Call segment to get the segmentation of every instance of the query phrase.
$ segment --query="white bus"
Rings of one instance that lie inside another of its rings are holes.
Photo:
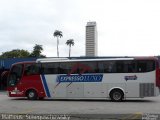
[[[128,98],[140,98],[158,96],[159,94],[160,83],[159,64],[157,57],[131,58],[127,58],[114,58],[92,59],[53,59],[47,58],[43,59],[39,59],[35,62],[23,62],[14,64],[11,69],[9,74],[8,81],[8,86],[7,88],[9,97],[26,97],[31,100],[40,98],[41,99],[46,97],[56,99],[109,99],[113,101],[120,101],[124,100]]]

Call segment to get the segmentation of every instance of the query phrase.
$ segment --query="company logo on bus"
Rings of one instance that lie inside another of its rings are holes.
[[[58,83],[63,82],[102,82],[103,76],[102,74],[94,75],[96,74],[86,74],[88,75],[82,74],[84,75],[61,75],[57,77],[57,82],[60,82]]]
[[[137,80],[137,76],[135,75],[131,76],[126,76],[123,78],[127,81],[128,80]]]

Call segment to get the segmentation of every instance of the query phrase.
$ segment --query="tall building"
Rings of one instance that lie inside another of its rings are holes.
[[[86,29],[86,56],[97,56],[97,50],[98,46],[97,37],[97,29],[96,22],[87,22]]]

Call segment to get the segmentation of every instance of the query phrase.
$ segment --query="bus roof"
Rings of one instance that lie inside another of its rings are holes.
[[[55,61],[68,60],[70,59],[66,58],[39,58],[41,59],[37,59],[36,62],[43,62],[41,61],[46,62],[50,62],[51,60],[51,62]]]
[[[158,58],[156,57],[125,57],[121,58],[97,58],[87,59],[81,58],[83,59],[78,58],[74,58],[70,59],[66,58],[44,58],[38,59],[35,61],[27,61],[19,62],[12,64],[12,66],[18,64],[26,64],[39,63],[43,63],[58,62],[74,62],[78,61],[76,62],[85,61],[83,62],[87,61],[85,62],[90,61],[109,61],[116,60],[114,61],[123,60],[158,60]]]
[[[76,62],[83,61],[105,61],[120,60],[157,60],[157,58],[155,57],[125,57],[121,58],[99,58],[85,59],[81,58],[83,59],[79,58],[70,58],[72,59],[64,58],[46,58],[38,59],[37,58],[36,63],[40,63],[53,62],[69,62],[78,61]]]

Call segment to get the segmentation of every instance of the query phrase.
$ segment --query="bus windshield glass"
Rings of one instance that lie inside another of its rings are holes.
[[[18,65],[14,65],[11,69],[8,79],[8,86],[15,86],[21,78],[22,77],[23,65],[21,64],[16,64]]]

